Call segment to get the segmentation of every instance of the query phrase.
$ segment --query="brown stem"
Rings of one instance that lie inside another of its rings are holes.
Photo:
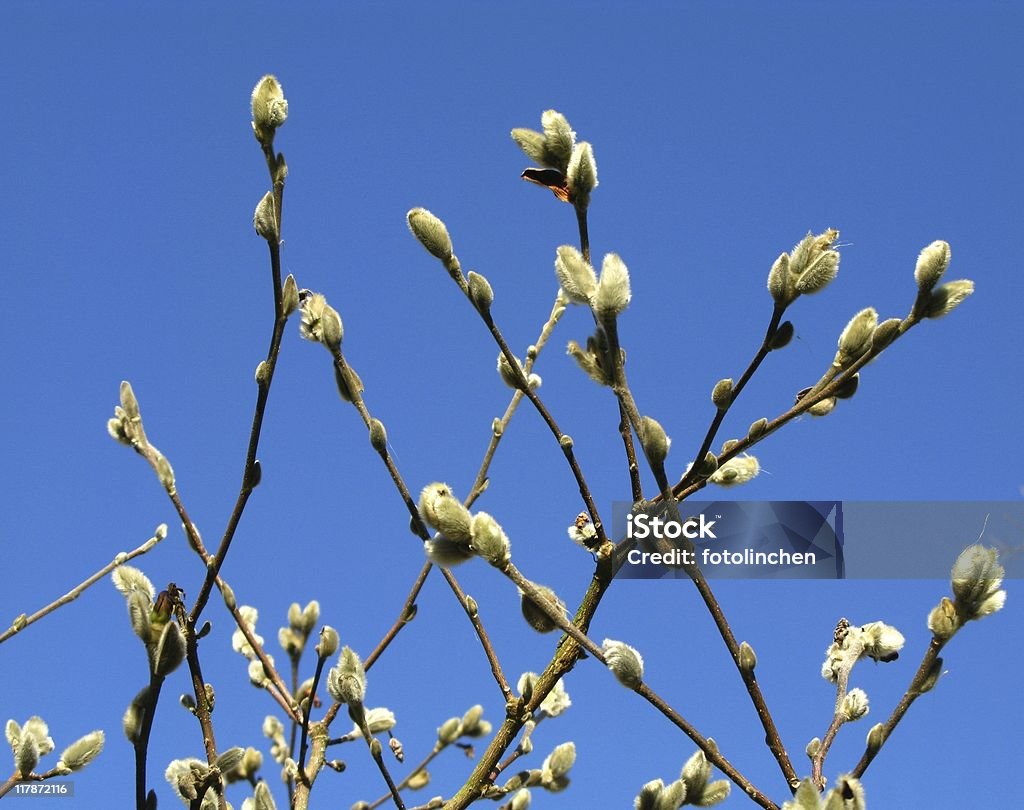
[[[729,404],[724,409],[717,409],[700,447],[696,454],[690,467],[690,471],[684,475],[681,483],[691,483],[696,477],[698,467],[705,458],[712,445],[729,409],[738,397],[770,351],[770,344],[777,331],[786,307],[777,304],[774,309],[761,346],[738,381],[734,384]]]
[[[882,736],[882,744],[886,741],[908,710],[913,702],[922,694],[921,687],[931,675],[939,654],[947,642],[933,637],[909,686],[890,716],[883,725]],[[851,773],[852,777],[860,779],[879,751],[880,747],[875,749],[866,748],[861,758]]]
[[[880,348],[870,350],[814,393],[803,396],[789,409],[768,423],[764,431],[755,438],[748,436],[740,440],[727,451],[718,456],[719,467],[727,461],[751,448],[788,423],[807,412],[814,404],[832,396],[865,365],[870,362],[905,332],[901,332],[888,344]],[[672,493],[677,501],[681,501],[707,485],[707,479],[689,482],[686,475],[673,486]],[[662,500],[660,494],[656,500]]]
[[[152,549],[162,538],[158,536],[154,536],[138,547],[130,552],[119,554],[109,563],[84,581],[73,588],[65,594],[29,616],[19,616],[10,628],[0,633],[0,643],[4,642],[40,619],[64,605],[76,600],[85,590],[116,568],[132,559],[145,553]]]
[[[298,765],[299,779],[308,784],[308,777],[305,771],[305,762],[308,741],[310,709],[312,709],[314,700],[326,660],[323,656],[318,656],[317,665],[312,686],[308,698],[308,708],[303,714],[301,726],[301,738]]]
[[[765,740],[791,790],[795,790],[800,782],[756,678],[753,670],[740,665],[740,646],[721,607],[700,567],[695,564],[684,568],[697,589],[723,640],[742,679],[765,733]],[[662,498],[667,504],[670,517],[681,525],[682,519],[678,507],[668,491],[667,481],[662,474],[665,484],[662,490]],[[692,543],[686,540],[689,550],[693,549]]]
[[[491,437],[476,477],[464,504],[467,508],[471,507],[486,488],[488,481],[488,471],[499,444],[523,396],[523,392],[517,389],[513,394],[508,406],[499,421],[498,430],[492,430]],[[524,372],[527,376],[531,373],[536,361],[565,310],[565,300],[559,290],[549,316],[543,327],[532,352],[528,354],[524,367]]]
[[[489,312],[485,311],[480,314],[505,358],[516,380],[517,386],[531,402],[559,444],[575,479],[582,499],[588,511],[600,542],[607,542],[607,537],[597,507],[582,471],[575,456],[571,442],[562,440],[566,437],[542,401],[530,387],[524,374],[511,350]]]
[[[372,736],[366,719],[364,707],[360,704],[350,704],[349,709],[349,715],[359,726],[370,751],[371,755],[387,785],[396,806],[400,810],[405,810],[405,806],[397,786],[394,782],[383,759],[380,742]]]
[[[624,407],[620,401],[619,406],[620,419],[618,429],[625,451],[628,468],[633,504],[643,500],[643,494],[638,462],[633,441],[633,437],[627,413]]]
[[[512,699],[514,695],[505,675],[492,644],[476,610],[472,609],[465,594],[457,581],[448,569],[441,568],[442,574],[470,619],[480,641],[491,668],[492,673],[499,688],[506,702]]]
[[[376,647],[367,657],[363,663],[365,671],[369,671],[376,661],[401,630],[409,623],[411,611],[428,575],[433,567],[432,563],[428,561],[424,565],[417,577],[403,605],[395,622]]]
[[[704,737],[646,684],[642,682],[634,691],[644,698],[690,738],[700,748],[711,763],[720,770],[753,801],[766,810],[778,810],[778,806],[754,786],[724,757],[719,752],[717,746]]]
[[[156,708],[159,698],[164,678],[151,673],[146,706],[142,721],[133,744],[135,763],[136,810],[146,810],[146,767],[148,752],[148,744],[151,733]]]
[[[266,375],[259,387],[243,471],[241,488],[212,564],[208,569],[195,603],[189,615],[189,625],[194,628],[209,598],[216,579],[229,549],[249,497],[258,482],[256,456],[266,407],[277,361],[287,317],[284,312],[282,288],[280,242],[272,239],[267,241],[270,257],[275,319],[266,360]],[[274,158],[270,144],[264,144],[263,149],[273,184],[278,235],[280,235],[284,184],[283,178],[275,180],[277,173],[276,168],[280,155]]]

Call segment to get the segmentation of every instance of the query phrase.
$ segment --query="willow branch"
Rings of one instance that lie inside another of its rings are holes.
[[[130,560],[147,552],[157,545],[166,535],[166,526],[162,526],[163,531],[158,530],[156,534],[141,545],[130,552],[119,552],[112,561],[62,596],[28,616],[21,614],[14,621],[11,627],[0,634],[0,644],[57,609],[75,600],[87,589],[112,571]]]

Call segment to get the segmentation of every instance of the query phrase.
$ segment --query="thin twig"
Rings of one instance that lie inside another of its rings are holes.
[[[427,561],[419,573],[400,611],[398,618],[373,651],[368,655],[363,663],[364,671],[369,671],[380,656],[397,635],[411,620],[411,611],[428,575],[433,567],[431,562]]]
[[[136,800],[136,810],[146,810],[146,778],[148,750],[148,744],[164,678],[151,673],[146,699],[145,712],[136,737],[133,741],[133,748],[135,756]]]
[[[309,702],[307,710],[303,712],[301,726],[301,738],[298,762],[299,779],[308,784],[308,777],[305,771],[305,762],[307,751],[310,713],[309,709],[313,707],[314,700],[326,660],[323,656],[318,655],[317,665],[308,700]]]
[[[213,709],[202,673],[198,652],[197,638],[194,629],[186,626],[188,619],[180,602],[175,606],[179,625],[186,628],[183,634],[186,642],[186,655],[196,704],[195,713],[202,730],[204,747],[208,764],[212,766],[217,762],[217,747],[211,714]],[[218,791],[218,810],[225,810],[226,804],[223,791]],[[198,794],[204,796],[204,791]]]
[[[604,663],[604,651],[573,623],[569,621],[555,605],[528,579],[510,562],[501,570],[519,589],[526,596],[535,604],[567,635],[573,639],[599,662]]]
[[[372,736],[366,717],[366,713],[362,704],[350,704],[349,709],[349,716],[359,725],[372,757],[387,785],[396,806],[400,810],[405,810],[405,806],[397,786],[394,782],[383,759],[381,746],[379,740]]]
[[[716,746],[703,736],[645,683],[641,683],[633,690],[645,699],[688,736],[700,748],[711,763],[720,770],[753,801],[766,810],[778,810],[778,806],[754,786],[721,754]]]
[[[424,770],[447,746],[438,742],[427,756],[422,759],[396,786],[399,791],[404,790],[414,778],[416,774]],[[383,804],[392,796],[389,793],[369,803],[369,810],[373,810]]]
[[[620,419],[618,429],[625,451],[630,482],[632,500],[635,504],[643,499],[643,493],[638,462],[628,416],[620,401],[619,406]]]
[[[493,676],[506,702],[512,699],[514,695],[505,675],[493,646],[476,610],[471,607],[465,594],[457,581],[448,569],[442,568],[442,573],[457,598],[469,617],[490,665]]]
[[[933,637],[912,680],[906,691],[889,717],[883,725],[881,743],[887,741],[895,728],[902,719],[912,704],[922,693],[921,688],[928,679],[933,676],[933,671],[940,652],[948,641]],[[854,778],[861,778],[879,751],[881,747],[875,748],[866,747],[864,753],[851,773]]]
[[[266,360],[266,372],[259,387],[242,476],[241,488],[212,564],[208,569],[195,603],[189,615],[188,626],[194,628],[209,598],[215,581],[229,549],[249,497],[257,484],[257,453],[265,411],[287,320],[283,307],[280,243],[279,239],[269,239],[267,243],[270,257],[274,307],[274,323]],[[281,232],[284,181],[277,170],[278,161],[283,160],[281,156],[274,157],[270,145],[263,143],[263,150],[273,184],[277,233]]]
[[[412,528],[422,541],[426,542],[431,539],[431,534],[424,523],[410,492],[385,443],[378,449],[378,453],[385,465],[400,496],[410,515]],[[483,625],[477,620],[472,623],[490,662],[499,686],[504,693],[510,690],[499,665],[491,643]],[[353,389],[350,393],[352,403],[360,415],[365,425],[369,427],[372,418],[361,392]],[[469,614],[466,597],[453,574],[447,569],[442,569],[442,573],[453,592]],[[332,351],[336,371],[346,378],[349,376],[349,367],[340,347]]]
[[[898,333],[883,347],[873,347],[836,376],[825,375],[821,380],[829,379],[824,385],[820,380],[813,391],[803,396],[789,409],[768,423],[764,430],[753,438],[748,435],[718,457],[719,466],[755,445],[791,421],[806,413],[813,405],[832,396],[866,365],[891,346],[917,323],[909,317],[901,323]],[[685,476],[673,486],[672,493],[677,501],[681,501],[707,485],[707,478],[689,483]]]
[[[712,445],[719,430],[729,410],[747,384],[771,350],[771,342],[777,332],[786,307],[776,304],[761,345],[743,373],[733,386],[729,403],[723,409],[717,409],[702,443],[691,464],[689,472],[684,475],[682,480],[687,483],[691,483],[696,477],[698,468],[705,458]]]
[[[144,543],[130,552],[122,552],[116,555],[112,561],[65,594],[29,616],[22,614],[15,619],[11,627],[0,634],[0,644],[7,640],[50,613],[75,600],[88,588],[112,571],[130,560],[147,552],[157,545],[166,533],[166,526],[163,526],[163,532],[159,532]]]
[[[509,711],[505,720],[498,728],[467,780],[457,792],[445,805],[445,810],[462,810],[478,799],[491,781],[491,775],[502,755],[514,741],[530,712],[536,710],[562,677],[571,671],[581,654],[582,648],[578,641],[570,635],[564,635],[560,641],[550,662],[534,683],[532,696],[529,701],[521,701],[518,711]],[[611,544],[604,543],[598,551],[598,569],[587,590],[573,619],[573,625],[585,633],[602,598],[611,582]]]
[[[500,419],[496,430],[492,429],[491,438],[476,477],[464,504],[469,509],[485,489],[488,481],[488,471],[498,446],[523,396],[523,392],[517,389],[513,394],[503,416]],[[528,353],[524,366],[524,373],[528,376],[531,372],[540,353],[543,349],[551,335],[555,326],[564,314],[566,302],[560,289],[549,316],[542,328],[539,336],[533,347],[533,351]]]
[[[229,611],[235,620],[236,626],[252,649],[256,657],[261,663],[265,674],[271,682],[274,688],[267,690],[294,723],[299,719],[293,706],[294,696],[285,684],[281,676],[265,651],[253,630],[244,619],[237,605],[230,605]],[[218,576],[218,583],[222,582]]]
[[[571,441],[565,441],[568,437],[562,431],[540,398],[530,387],[524,374],[503,335],[488,311],[482,311],[480,314],[505,358],[519,388],[531,402],[557,441],[569,465],[600,542],[607,542],[607,537],[597,507],[575,455]]]
[[[582,256],[585,262],[591,263],[591,257],[587,217],[588,205],[574,205],[577,218],[577,222]]]
[[[694,564],[683,567],[697,589],[723,640],[734,662],[764,730],[766,744],[776,761],[791,790],[795,790],[800,782],[752,668],[740,667],[740,646],[722,609],[699,565]],[[657,464],[655,470],[656,476],[663,482],[661,495],[667,505],[671,519],[680,525],[683,521],[678,506],[669,491],[663,465]],[[684,543],[688,551],[693,552],[693,543],[684,538]]]
[[[717,599],[699,566],[694,565],[684,567],[696,587],[735,663],[764,729],[767,743],[791,789],[795,789],[799,781],[760,688],[752,671],[739,667],[739,645]],[[613,387],[622,408],[629,416],[639,436],[639,412],[626,379],[619,342],[616,317],[612,315],[602,319],[601,324],[608,338],[610,355],[613,359]],[[660,498],[667,502],[671,518],[679,523],[683,522],[676,503],[672,497],[663,463],[648,457],[648,462],[659,486]],[[766,334],[773,335],[783,311],[777,309]],[[761,360],[757,359],[748,369],[741,381],[745,385]],[[714,432],[709,430],[709,437],[713,440]],[[767,346],[768,336],[762,349]]]

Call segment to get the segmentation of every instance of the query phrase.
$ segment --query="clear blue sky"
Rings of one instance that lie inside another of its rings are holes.
[[[798,339],[768,361],[735,408],[722,439],[782,410],[827,367],[848,317],[871,304],[886,318],[909,311],[917,251],[938,237],[953,245],[949,278],[974,278],[977,293],[947,319],[922,324],[865,371],[859,393],[824,420],[800,420],[756,450],[766,474],[726,498],[1015,501],[1021,498],[1020,268],[1023,9],[1010,3],[849,3],[441,4],[294,10],[252,3],[139,10],[126,4],[7,4],[3,15],[4,273],[0,610],[2,621],[47,602],[167,521],[171,537],[139,563],[158,586],[174,579],[193,598],[202,576],[160,487],[141,461],[105,433],[122,378],[133,381],[150,438],[173,462],[182,496],[209,545],[217,544],[235,497],[272,313],[267,250],[251,229],[252,210],[269,183],[249,122],[249,90],[266,71],[282,79],[291,114],[276,143],[288,157],[283,262],[301,286],[323,291],[345,319],[345,353],[364,379],[369,408],[386,423],[398,465],[413,490],[440,478],[464,496],[508,393],[494,372],[495,345],[443,271],[406,232],[405,211],[421,204],[446,219],[464,268],[484,273],[495,289],[494,316],[520,354],[534,339],[555,295],[554,248],[576,239],[572,209],[518,178],[527,162],[507,134],[554,106],[594,148],[600,177],[589,220],[594,253],[619,252],[631,270],[634,299],[619,325],[640,409],[662,421],[674,441],[669,468],[680,473],[711,419],[710,386],[743,370],[771,314],[765,280],[773,259],[810,230],[839,227],[845,248],[837,282],[791,309]],[[390,625],[423,559],[418,541],[354,410],[338,401],[326,352],[299,339],[296,322],[287,332],[259,452],[264,471],[223,572],[242,603],[257,604],[270,649],[289,603],[317,598],[344,641],[365,655]],[[1003,613],[967,628],[949,647],[941,686],[917,703],[865,779],[870,808],[1015,806],[1021,757],[1021,599],[1016,580]],[[891,622],[908,637],[899,662],[854,670],[873,702],[870,716],[843,731],[826,766],[831,777],[854,766],[869,727],[889,715],[928,641],[925,618],[949,583],[891,580],[812,583],[721,582],[717,591],[737,634],[759,652],[759,677],[799,771],[806,741],[827,729],[833,694],[818,672],[836,620]],[[108,731],[107,751],[77,779],[75,808],[128,807],[133,797],[131,751],[119,728],[122,711],[147,678],[143,651],[129,629],[122,597],[107,582],[0,648],[0,720],[43,715],[59,748],[94,727]],[[620,582],[610,590],[591,635],[624,639],[646,655],[648,680],[779,803],[787,794],[740,682],[692,587],[683,582]],[[627,807],[644,781],[673,778],[695,747],[593,661],[582,661],[567,681],[574,707],[536,731],[533,768],[560,742],[575,739],[579,755],[567,794],[534,793],[534,807]],[[436,726],[478,702],[497,723],[504,708],[470,628],[436,573],[421,596],[419,616],[370,675],[367,704],[392,707],[411,762],[431,747]],[[593,567],[564,531],[581,507],[567,467],[536,414],[521,409],[494,464],[491,488],[480,504],[507,528],[519,568],[573,603],[586,588]],[[575,444],[602,511],[629,495],[613,398],[580,375],[562,347],[589,334],[589,315],[568,311],[540,364],[542,394]],[[217,688],[216,728],[220,745],[264,745],[259,725],[275,705],[248,684],[244,660],[230,651],[230,619],[215,599],[203,673]],[[479,604],[510,676],[544,668],[555,640],[525,628],[512,587],[476,561],[455,572]],[[202,755],[199,728],[174,699],[189,688],[183,668],[165,687],[149,762],[162,807],[176,806],[161,775],[170,758]],[[349,771],[321,776],[316,806],[344,806],[382,792],[363,748],[340,751]],[[419,800],[452,792],[472,764],[448,751]],[[268,753],[264,772],[282,808],[285,795]]]

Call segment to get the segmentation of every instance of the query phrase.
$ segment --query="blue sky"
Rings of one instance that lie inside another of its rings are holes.
[[[528,162],[507,135],[556,107],[594,147],[600,180],[589,212],[593,253],[618,252],[630,268],[634,300],[619,325],[640,410],[660,420],[674,440],[668,468],[681,473],[710,420],[714,381],[739,374],[758,345],[772,308],[764,283],[773,259],[811,230],[841,229],[842,268],[828,290],[791,308],[798,338],[768,361],[732,411],[721,439],[780,412],[829,365],[847,318],[869,304],[887,318],[909,311],[917,251],[939,237],[953,245],[949,278],[973,278],[978,290],[956,313],[916,328],[865,371],[858,394],[823,420],[802,419],[756,449],[765,473],[729,499],[1021,500],[1019,258],[1022,119],[1019,6],[981,2],[919,4],[713,3],[332,6],[184,5],[144,13],[126,5],[8,4],[0,60],[6,76],[3,359],[0,614],[31,612],[167,522],[171,537],[139,563],[155,583],[178,582],[192,598],[203,576],[153,475],[105,432],[122,378],[134,383],[150,439],[172,460],[183,500],[211,546],[221,535],[237,491],[256,388],[252,376],[268,342],[272,313],[266,248],[252,231],[251,214],[268,181],[249,123],[249,90],[268,71],[282,79],[291,114],[275,145],[288,157],[282,264],[303,286],[324,292],[345,321],[345,348],[411,489],[442,479],[464,496],[509,393],[494,373],[495,345],[447,276],[406,231],[405,211],[423,205],[446,220],[464,268],[485,274],[495,290],[494,316],[519,354],[535,339],[555,293],[554,248],[576,239],[572,209],[518,178]],[[344,641],[365,655],[390,625],[423,559],[418,541],[354,410],[338,401],[327,355],[288,326],[259,452],[264,471],[223,572],[242,602],[257,605],[270,648],[290,602],[316,598]],[[924,618],[949,585],[935,580],[721,583],[715,587],[737,634],[758,650],[760,681],[800,771],[805,743],[827,727],[833,694],[817,672],[837,618],[889,621],[908,637],[899,662],[854,670],[873,702],[870,717],[843,731],[826,766],[831,777],[854,766],[869,726],[887,717],[929,640]],[[870,808],[1011,806],[1009,770],[1022,765],[1018,588],[1010,581],[1007,609],[958,635],[944,655],[948,674],[910,713],[865,778]],[[128,626],[122,598],[106,582],[0,648],[0,719],[43,715],[59,748],[92,728],[107,729],[107,751],[77,779],[75,807],[129,806],[132,752],[120,731],[121,712],[146,679],[144,655]],[[787,794],[739,680],[693,588],[682,582],[618,582],[608,593],[591,635],[624,639],[644,653],[649,681],[780,804]],[[534,794],[534,807],[627,807],[644,781],[673,778],[695,747],[592,661],[582,661],[567,681],[574,708],[537,729],[532,768],[558,743],[575,739],[579,755],[568,794]],[[432,746],[435,727],[477,702],[498,722],[504,707],[468,625],[435,573],[421,596],[419,616],[370,675],[368,704],[392,707],[411,762]],[[516,565],[573,603],[586,588],[593,566],[564,533],[581,506],[563,459],[536,414],[523,407],[500,449],[482,502],[510,533]],[[563,346],[590,333],[588,313],[570,309],[538,365],[545,401],[570,435],[602,511],[629,494],[612,397],[579,374]],[[216,731],[221,745],[263,745],[259,726],[274,704],[248,684],[243,660],[230,651],[230,617],[212,602],[213,633],[202,647],[205,677],[217,687]],[[545,666],[556,639],[534,635],[521,621],[513,588],[476,561],[455,572],[480,605],[510,677]],[[173,698],[189,687],[183,670],[165,687],[149,768],[163,807],[175,806],[161,773],[170,758],[202,755],[199,729]],[[318,782],[319,802],[346,805],[381,793],[364,749],[339,752],[350,768]],[[418,801],[454,791],[471,764],[449,751]],[[284,807],[276,767],[268,756],[264,774]]]

